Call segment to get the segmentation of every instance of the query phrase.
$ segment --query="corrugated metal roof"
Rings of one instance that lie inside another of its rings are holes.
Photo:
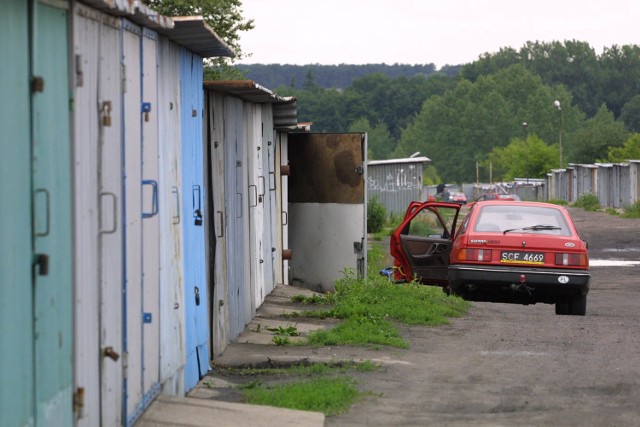
[[[159,32],[166,34],[171,40],[197,54],[205,58],[210,57],[234,57],[235,55],[231,49],[220,37],[214,30],[210,28],[201,16],[192,16],[190,17],[176,17],[172,18],[175,27],[165,32],[160,30]]]
[[[203,86],[207,89],[227,93],[246,101],[257,103],[284,103],[294,101],[295,97],[283,97],[279,96],[270,90],[251,80],[226,80],[222,81],[205,81]]]
[[[297,99],[294,97],[283,97],[262,86],[251,80],[228,80],[224,81],[204,81],[204,89],[220,92],[234,96],[248,102],[259,103],[269,103],[274,104],[273,111],[273,115],[274,127],[280,129],[295,129],[297,126]]]
[[[168,37],[169,39],[204,58],[213,57],[233,57],[234,53],[231,49],[212,28],[208,26],[202,16],[176,17],[168,17],[159,14],[138,0],[81,0],[81,2],[111,15],[123,17],[141,26],[148,28]]]
[[[371,165],[387,164],[406,163],[430,162],[431,159],[424,157],[414,157],[410,158],[395,159],[383,160],[378,160],[370,161],[366,164]]]

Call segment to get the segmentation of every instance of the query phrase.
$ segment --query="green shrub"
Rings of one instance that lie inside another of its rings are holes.
[[[630,206],[626,206],[622,215],[620,215],[624,218],[640,218],[640,201],[636,201],[635,204],[634,204]]]
[[[385,207],[378,201],[376,197],[374,197],[368,202],[367,213],[367,233],[376,233],[381,231],[386,219],[387,213]]]
[[[588,211],[596,211],[601,207],[598,199],[596,195],[591,193],[585,193],[580,196],[573,205],[575,207],[580,207]]]

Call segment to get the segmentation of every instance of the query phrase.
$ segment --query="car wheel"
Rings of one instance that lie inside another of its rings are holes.
[[[567,300],[562,300],[557,302],[556,301],[555,308],[556,315],[568,315],[570,314],[570,310],[569,303]]]
[[[569,314],[573,315],[584,316],[586,313],[586,295],[582,295],[572,299],[569,303]]]

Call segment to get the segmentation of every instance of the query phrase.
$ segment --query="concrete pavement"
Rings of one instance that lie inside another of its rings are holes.
[[[312,349],[307,346],[278,346],[273,343],[273,332],[268,329],[294,326],[303,336],[310,331],[335,325],[336,321],[332,319],[298,321],[294,318],[286,318],[281,315],[313,309],[313,306],[303,306],[291,303],[291,297],[295,295],[314,295],[310,290],[284,285],[278,285],[257,311],[256,316],[241,335],[229,345],[223,354],[214,360],[214,367],[264,366],[274,363],[289,363],[349,360],[357,360],[347,350],[326,348]],[[314,427],[324,425],[325,416],[321,413],[221,401],[216,399],[216,389],[206,377],[185,397],[159,395],[134,425],[139,427],[187,426],[191,427],[258,426],[264,427],[279,426]]]

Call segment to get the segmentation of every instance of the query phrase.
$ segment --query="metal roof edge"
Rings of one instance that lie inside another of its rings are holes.
[[[173,28],[163,31],[171,40],[204,58],[215,57],[234,57],[235,55],[233,51],[219,35],[207,24],[202,16],[186,16],[182,17],[171,17],[174,25]]]
[[[293,103],[298,100],[294,97],[283,97],[276,94],[272,91],[252,80],[217,80],[213,81],[204,81],[204,89],[220,92],[234,96],[246,101],[258,103]]]
[[[251,102],[261,104],[272,104],[273,114],[273,122],[274,128],[284,131],[294,131],[297,127],[297,98],[293,97],[283,97],[251,80],[218,80],[214,81],[205,81],[203,85],[205,90],[213,91],[238,98],[246,102]]]
[[[421,157],[403,158],[399,159],[377,160],[370,161],[366,164],[368,165],[390,164],[401,163],[420,163],[429,162],[432,160],[426,157],[422,156]]]
[[[205,58],[212,57],[231,57],[235,56],[232,50],[216,32],[206,24],[202,16],[174,17],[165,16],[158,13],[138,0],[79,0],[79,2],[108,14],[128,19],[135,24],[148,28],[166,36],[177,44]]]

